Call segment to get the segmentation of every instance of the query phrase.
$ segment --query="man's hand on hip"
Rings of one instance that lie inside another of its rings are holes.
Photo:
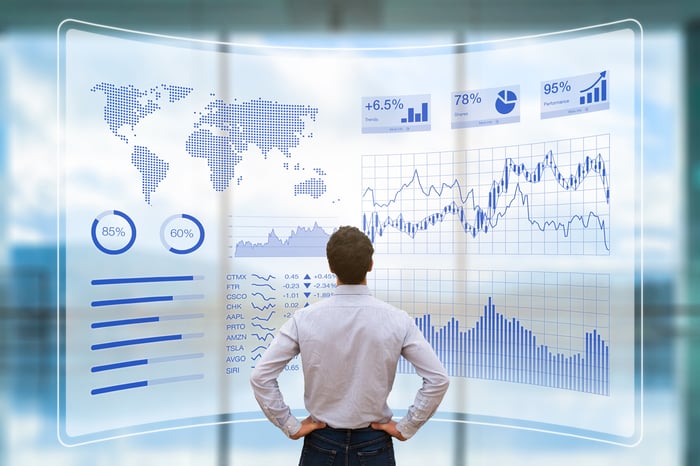
[[[397,422],[393,420],[388,421],[390,422],[384,423],[373,423],[369,426],[376,430],[380,430],[384,431],[393,437],[401,441],[405,441],[407,440],[401,433],[397,428]]]
[[[309,416],[301,422],[301,427],[299,431],[295,434],[290,436],[291,439],[296,440],[301,438],[307,435],[314,430],[326,427],[326,423],[319,421],[314,420],[311,416]]]

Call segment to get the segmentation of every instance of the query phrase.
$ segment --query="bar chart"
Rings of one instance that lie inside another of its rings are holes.
[[[580,91],[581,95],[578,102],[582,105],[607,101],[607,80],[606,76],[607,72],[603,71],[595,82],[590,86]]]
[[[406,117],[401,118],[401,123],[427,122],[429,121],[428,116],[428,102],[422,102],[420,108],[420,112],[416,112],[414,107],[408,107],[408,112]]]
[[[542,386],[554,389],[569,390],[605,396],[610,395],[610,278],[608,274],[591,273],[511,271],[412,271],[399,274],[387,270],[377,272],[376,286],[383,289],[386,298],[392,300],[414,317],[416,324],[433,347],[451,377],[468,378]],[[398,373],[413,373],[413,367],[402,358]],[[445,296],[452,296],[451,302],[445,302]],[[452,295],[442,293],[450,288]]]

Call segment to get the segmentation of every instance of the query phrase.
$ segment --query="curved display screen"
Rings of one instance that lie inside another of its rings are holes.
[[[60,202],[60,352],[59,437],[68,446],[156,430],[213,423],[264,420],[249,387],[249,373],[284,322],[299,308],[334,294],[335,280],[325,260],[325,243],[336,227],[348,224],[362,228],[375,244],[375,268],[368,276],[373,294],[411,313],[447,368],[453,383],[434,421],[484,423],[545,431],[623,444],[634,444],[641,436],[641,233],[641,27],[633,21],[495,42],[386,48],[305,47],[211,42],[131,31],[68,20],[59,26]],[[420,382],[407,362],[400,361],[390,403],[397,414],[410,404]],[[293,359],[280,379],[289,404],[303,416],[301,362]]]

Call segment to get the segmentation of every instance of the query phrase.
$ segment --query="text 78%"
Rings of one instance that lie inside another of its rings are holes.
[[[476,104],[481,103],[482,99],[478,92],[472,92],[470,93],[459,93],[455,95],[455,106],[462,105]]]

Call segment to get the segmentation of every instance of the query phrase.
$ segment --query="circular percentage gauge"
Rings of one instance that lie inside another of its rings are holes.
[[[132,247],[136,238],[136,228],[134,223],[130,217],[121,211],[116,210],[104,211],[96,217],[92,224],[91,231],[92,241],[99,250],[105,254],[116,255],[124,253]]]
[[[200,221],[188,214],[175,214],[165,219],[161,227],[160,235],[163,246],[169,251],[175,254],[188,254],[197,250],[203,243],[205,235],[204,228]]]

